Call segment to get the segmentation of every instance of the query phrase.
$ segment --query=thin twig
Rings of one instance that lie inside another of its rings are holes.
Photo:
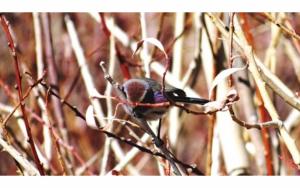
[[[45,75],[45,71],[44,73],[40,79],[39,79],[28,88],[23,97],[22,101],[19,102],[13,109],[10,113],[3,121],[1,124],[5,127],[8,121],[13,115],[18,108],[19,108],[23,101],[25,101],[25,100],[29,95],[34,87],[38,85],[41,81],[42,82],[43,79]]]
[[[232,56],[233,56],[232,52],[233,44],[233,38],[234,26],[233,21],[234,13],[230,13],[229,18],[229,40],[228,44],[229,48],[228,51],[229,49],[228,58],[228,67],[231,68],[232,68],[233,60]],[[229,86],[230,87],[232,87],[233,83],[233,79],[232,75],[230,75],[228,80]]]
[[[159,156],[164,158],[166,157],[162,154],[158,152],[154,152],[151,150],[141,146],[123,137],[120,137],[116,135],[115,134],[102,129],[99,129],[97,130],[105,134],[106,136],[114,138],[117,140],[127,144],[136,148],[143,152],[147,153],[151,155]],[[66,105],[69,109],[75,113],[75,115],[86,122],[86,119],[84,115],[74,106],[67,101],[62,99],[61,97],[50,89],[49,92],[52,95],[58,98],[62,104]],[[203,175],[203,174],[195,165],[191,165],[184,163],[181,161],[177,159],[173,158],[174,161],[182,166],[187,169],[191,169],[192,172],[198,175]],[[47,90],[49,89],[49,86],[45,83],[41,82],[40,84]]]
[[[271,22],[277,26],[282,29],[282,31],[294,38],[298,40],[300,40],[300,36],[293,30],[290,29],[281,23],[276,20],[268,13],[263,13],[263,14],[265,17],[266,18]]]
[[[202,26],[199,30],[202,31],[202,35],[200,36],[199,47],[199,51],[201,60],[210,63],[203,63],[203,69],[206,81],[209,89],[212,84],[213,80],[217,73],[214,48],[212,34],[213,30],[212,27],[207,27],[211,25],[205,18],[204,14],[200,14],[196,19],[201,23],[197,23]],[[213,151],[220,151],[218,139],[216,134],[215,136],[216,128],[215,130],[216,120],[216,114],[212,114],[209,118],[209,125],[207,133],[207,150],[205,170],[205,175],[211,175],[213,170],[213,164],[217,167],[218,160],[214,160],[212,159],[220,156],[218,153]],[[211,96],[211,100],[216,100],[216,87],[212,92]]]
[[[144,65],[145,75],[145,77],[149,78],[150,76],[150,63],[151,57],[149,53],[149,48],[147,43],[144,43],[140,55],[142,61]],[[140,37],[143,39],[147,38],[147,27],[146,18],[146,14],[145,12],[141,12],[140,15],[141,33],[142,36]]]
[[[19,61],[15,47],[15,44],[9,30],[9,24],[5,17],[2,15],[0,15],[0,20],[1,24],[6,36],[10,50],[14,60],[15,72],[18,89],[18,92],[19,100],[21,103],[21,108],[25,124],[28,137],[28,141],[31,147],[35,162],[39,171],[40,175],[45,175],[45,172],[39,158],[35,147],[34,142],[31,131],[31,127],[30,126],[25,108],[25,103],[20,101],[23,101],[23,97],[21,77],[19,65]]]
[[[44,48],[45,46],[45,54],[48,66],[49,82],[51,86],[55,89],[57,93],[59,93],[58,82],[58,75],[55,62],[53,44],[52,45],[51,25],[50,15],[47,13],[43,13],[42,12],[41,17],[43,32],[43,36],[45,43]],[[67,140],[67,137],[65,129],[64,115],[59,101],[53,97],[52,102],[55,109],[54,112],[56,119],[57,119],[59,128],[61,129],[60,132],[65,140]]]
[[[0,144],[3,148],[6,151],[24,168],[29,175],[39,175],[39,171],[20,153],[5,141],[2,138],[0,134]]]
[[[115,39],[108,28],[107,29],[107,25],[110,25],[110,28],[113,28],[114,24],[114,22],[113,18],[110,18],[107,23],[105,17],[103,13],[100,13],[101,22],[103,26],[103,30],[109,38],[110,55],[109,62],[109,72],[112,76],[113,75],[115,71]],[[111,145],[111,141],[113,141],[109,138],[106,138],[104,145],[103,153],[102,158],[100,164],[101,164],[100,169],[100,175],[103,175],[107,172],[105,172],[107,165],[108,162]],[[107,98],[106,102],[107,110],[107,116],[109,117],[113,116],[112,98]],[[105,92],[105,96],[106,95],[110,96],[112,92],[112,86],[109,84],[107,84]],[[114,126],[110,126],[108,130],[108,131],[112,132]],[[108,121],[108,124],[112,124],[112,121]],[[113,147],[114,151],[117,149]],[[120,147],[119,147],[117,148],[122,148]]]
[[[257,161],[260,167],[261,174],[265,174],[264,171],[267,171],[267,174],[271,175],[274,171],[273,156],[277,153],[272,152],[270,135],[270,131],[266,128],[262,128],[261,132],[256,132],[255,130],[251,130],[250,133],[252,138],[252,142],[256,145],[257,150],[256,155]],[[270,120],[266,110],[263,104],[263,101],[260,94],[258,88],[257,90],[257,86],[254,91],[256,94],[258,102],[258,115],[254,107],[252,93],[249,93],[249,85],[246,89],[245,96],[242,92],[241,95],[246,97],[241,98],[245,103],[244,105],[248,106],[245,111],[246,119],[251,122],[257,122],[258,120],[261,122],[265,122]],[[248,20],[245,14],[239,14],[241,17],[239,24],[245,35],[246,39],[251,46],[254,46],[253,39],[253,33],[250,32],[251,30],[248,24]],[[272,40],[271,44],[275,44],[277,40]],[[269,55],[274,54],[272,53],[268,53]],[[274,35],[278,37],[278,34]],[[270,56],[266,54],[266,57]],[[243,93],[245,90],[241,90]],[[250,96],[247,99],[246,96]],[[273,48],[268,48],[271,49]]]
[[[80,68],[82,77],[87,90],[88,96],[92,96],[95,89],[96,88],[88,67],[86,60],[84,56],[83,50],[80,43],[75,27],[74,23],[73,22],[67,14],[65,17],[65,21],[67,28],[71,41],[72,46],[77,59],[77,62]],[[97,100],[90,99],[93,106],[96,112],[98,120],[103,127],[107,123],[100,117],[104,117],[104,114],[102,108],[100,104]]]
[[[143,118],[138,118],[133,115],[131,116],[137,121],[139,126],[154,139],[154,143],[161,143],[160,138],[157,137],[149,126],[146,120],[142,119]],[[122,100],[126,100],[126,98],[123,93],[121,89],[119,84],[117,84],[109,74],[104,66],[104,62],[101,62],[100,65],[104,73],[105,78],[114,88],[119,95],[119,96]],[[169,162],[170,162],[175,174],[177,175],[181,175],[181,173],[176,165],[174,160],[171,156],[169,150],[162,144],[156,144],[156,145],[159,149],[165,156]],[[127,111],[132,113],[132,107],[128,105],[124,105],[124,106],[127,110]]]
[[[169,119],[173,121],[170,121],[169,130],[168,134],[171,146],[175,147],[178,139],[178,135],[181,127],[181,121],[179,121],[180,114],[178,113],[180,112],[179,108],[171,108],[169,114]],[[174,42],[173,51],[173,57],[172,68],[172,72],[176,78],[177,77],[180,81],[181,78],[182,68],[183,61],[182,60],[183,53],[182,55],[183,49],[183,37],[179,37],[175,44]],[[184,30],[185,17],[185,13],[183,12],[177,12],[179,13],[175,13],[175,27],[174,34],[175,36],[179,36]]]
[[[234,42],[238,45],[237,49],[244,53],[247,58],[249,62],[249,69],[253,76],[262,96],[265,106],[273,121],[279,119],[279,116],[266,90],[266,86],[267,82],[263,80],[263,76],[261,75],[261,71],[264,67],[257,57],[255,56],[251,47],[252,46],[249,46],[247,41],[245,37],[242,33],[235,33],[240,35],[234,35],[234,38],[233,36]],[[278,132],[285,143],[288,149],[291,154],[294,161],[299,167],[300,164],[300,154],[295,143],[295,141],[288,133],[285,127],[283,125],[278,131]],[[215,24],[219,30],[226,38],[228,37],[228,33],[225,28],[221,21],[216,17],[212,14],[208,13],[207,14],[210,18]],[[267,72],[268,69],[265,68]],[[279,87],[278,84],[277,87]]]
[[[60,152],[60,145],[71,152],[78,161],[79,161],[83,166],[85,162],[84,161],[79,155],[76,151],[74,147],[65,142],[59,135],[57,131],[55,129],[50,121],[46,122],[42,119],[41,120],[40,116],[33,112],[28,110],[31,114],[32,118],[36,120],[44,126],[49,129],[54,139],[54,141],[56,144],[59,154],[60,160],[62,156]],[[48,87],[47,94],[46,92],[46,97],[45,101],[46,109],[48,109],[47,107],[49,103],[49,97],[52,89],[50,88],[52,87]],[[61,162],[65,165],[65,161],[59,161]],[[66,172],[65,169],[67,168],[63,167],[65,173]],[[89,174],[93,174],[89,171],[88,170]]]
[[[39,16],[40,14],[36,12],[34,12],[33,14],[32,12],[34,26],[35,42],[36,61],[37,69],[37,76],[40,77],[41,77],[44,71],[43,53],[42,42],[41,26]],[[43,144],[45,149],[45,153],[49,161],[50,159],[51,161],[52,153],[52,148],[51,137],[50,133],[48,129],[43,129],[44,142]],[[47,120],[48,117],[46,115],[44,111],[42,111],[42,118],[46,120]],[[41,98],[38,98],[38,102],[40,105],[41,99]],[[43,88],[39,85],[40,89],[39,87],[40,90]],[[34,91],[35,95],[37,92]]]
[[[284,40],[284,48],[285,52],[290,60],[292,62],[293,66],[294,69],[293,69],[297,77],[298,83],[300,83],[300,57],[299,52],[295,49],[290,41],[286,40]]]
[[[57,69],[55,60],[54,55],[54,51],[53,40],[51,30],[51,17],[49,13],[41,13],[41,22],[44,45],[44,48],[45,56],[47,64],[47,68],[49,75],[49,83],[51,86],[55,91],[55,92],[60,93],[60,91],[58,79],[58,69]],[[57,121],[59,134],[60,134],[65,142],[68,142],[68,133],[66,129],[65,119],[65,115],[62,108],[61,104],[56,98],[51,96],[52,97],[51,101],[54,108],[54,114],[55,118]],[[63,150],[62,149],[64,159],[62,159],[66,161],[68,167],[67,170],[68,174],[72,174],[74,173],[72,167],[72,156],[67,151]]]
[[[263,128],[271,128],[269,127],[276,128],[281,128],[283,126],[283,122],[279,120],[257,123],[252,123],[246,122],[242,120],[239,119],[235,114],[232,108],[230,108],[229,111],[231,116],[233,120],[241,126],[246,128],[247,129],[255,128],[256,129],[261,130]]]

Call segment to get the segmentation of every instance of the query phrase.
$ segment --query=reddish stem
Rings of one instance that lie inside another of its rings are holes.
[[[67,143],[64,142],[63,139],[60,138],[58,133],[55,130],[55,129],[51,123],[49,123],[48,127],[54,139],[56,148],[57,149],[61,164],[65,164],[64,159],[63,161],[62,156],[60,146],[61,145],[72,153],[77,160],[79,161],[82,166],[86,165],[85,161],[82,159],[80,155],[76,152],[75,148]],[[51,96],[50,91],[51,88],[49,88],[47,92],[45,101],[46,107],[46,109],[48,109],[49,99],[48,101],[50,94]],[[38,119],[38,121],[42,123],[42,125],[47,126],[46,122],[38,116],[36,116],[34,117]],[[88,167],[87,167],[89,175],[93,175],[93,174]],[[62,165],[62,167],[65,174],[66,172],[66,168],[65,170],[64,165]]]
[[[115,45],[116,55],[119,60],[121,71],[125,80],[127,80],[131,78],[130,71],[129,72],[128,62],[123,54],[121,53],[120,48],[118,45],[118,44]]]
[[[57,93],[59,93],[58,80],[58,76],[54,55],[54,51],[51,32],[51,24],[50,15],[47,13],[42,13],[41,16],[41,24],[42,28],[44,41],[45,55],[46,60],[48,69],[49,81],[50,85],[54,88]],[[62,130],[65,129],[66,125],[65,124],[63,111],[59,101],[55,98],[53,96],[52,101],[53,105],[55,110],[54,109],[54,114],[58,122],[58,125],[61,130],[60,129],[60,132],[64,132]],[[62,134],[64,139],[67,140],[67,136]]]
[[[265,156],[267,171],[267,175],[274,175],[273,159],[272,154],[271,142],[269,133],[268,128],[262,128],[262,138],[264,146],[265,152]],[[241,23],[241,25],[245,34],[246,38],[246,39],[251,46],[253,47],[254,45],[253,40],[254,42],[252,34],[250,32],[251,29],[248,22],[247,16],[245,13],[241,13],[239,14],[242,20]],[[260,106],[259,104],[258,109],[258,110],[260,122],[265,122],[270,120],[270,118],[264,106],[264,102],[262,98],[258,89],[257,87],[255,90]]]
[[[271,141],[270,137],[269,130],[268,128],[262,127],[261,132],[262,130],[262,138],[265,149],[265,155],[267,170],[267,175],[274,175],[273,159],[272,154]],[[260,105],[258,109],[260,118],[260,121],[263,122],[269,121],[271,120],[268,114],[268,113],[263,105]]]
[[[111,33],[107,26],[104,15],[104,13],[99,13],[102,25],[102,29],[105,34],[108,38],[110,37]]]
[[[246,39],[248,42],[248,43],[252,45],[253,48],[254,40],[252,34],[249,32],[250,30],[248,19],[246,13],[239,13],[239,15],[242,21],[240,22],[242,27],[245,34]]]
[[[234,27],[233,23],[234,13],[230,13],[229,17],[230,21],[229,28],[229,52],[228,57],[229,55],[228,62],[228,68],[232,68],[233,60],[232,56],[233,40]],[[229,86],[230,87],[232,87],[233,83],[233,77],[234,76],[230,75],[228,80]]]
[[[11,51],[14,61],[16,79],[18,88],[17,87],[18,91],[19,100],[21,104],[21,109],[25,125],[29,143],[34,157],[35,164],[36,164],[40,174],[45,176],[45,172],[41,162],[37,154],[32,135],[27,115],[25,108],[25,104],[23,100],[21,77],[19,66],[19,62],[17,54],[16,55],[15,45],[9,29],[9,23],[3,15],[0,16],[0,21],[8,42],[8,45]]]

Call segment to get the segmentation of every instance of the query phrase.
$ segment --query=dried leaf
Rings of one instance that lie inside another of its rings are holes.
[[[142,40],[137,43],[137,47],[134,53],[132,54],[134,55],[136,54],[138,50],[142,47],[143,43],[146,42],[150,43],[155,46],[164,53],[166,60],[168,57],[163,46],[161,42],[155,38],[146,38]]]
[[[212,92],[215,87],[221,82],[229,76],[239,71],[243,70],[248,67],[246,65],[245,67],[239,68],[232,68],[221,71],[215,78],[212,83],[211,87],[209,91],[209,98],[211,99]]]

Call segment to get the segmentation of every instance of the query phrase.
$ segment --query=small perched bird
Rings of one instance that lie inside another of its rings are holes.
[[[155,104],[167,102],[175,102],[188,103],[199,104],[203,105],[211,101],[206,99],[198,98],[187,97],[185,92],[181,89],[166,85],[165,90],[165,96],[162,90],[162,85],[158,82],[152,79],[148,78],[142,78],[140,79],[130,79],[123,83],[121,88],[123,93],[128,101],[132,103],[151,104]],[[142,118],[146,120],[156,120],[162,117],[168,110],[169,106],[165,105],[159,106],[142,106],[136,105],[138,106],[133,107],[132,111],[133,115],[139,118]]]

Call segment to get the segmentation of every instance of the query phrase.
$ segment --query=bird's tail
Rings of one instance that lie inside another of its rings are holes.
[[[198,104],[202,105],[207,103],[211,101],[210,100],[201,98],[185,97],[172,97],[172,100],[175,102],[189,103],[192,104]]]

